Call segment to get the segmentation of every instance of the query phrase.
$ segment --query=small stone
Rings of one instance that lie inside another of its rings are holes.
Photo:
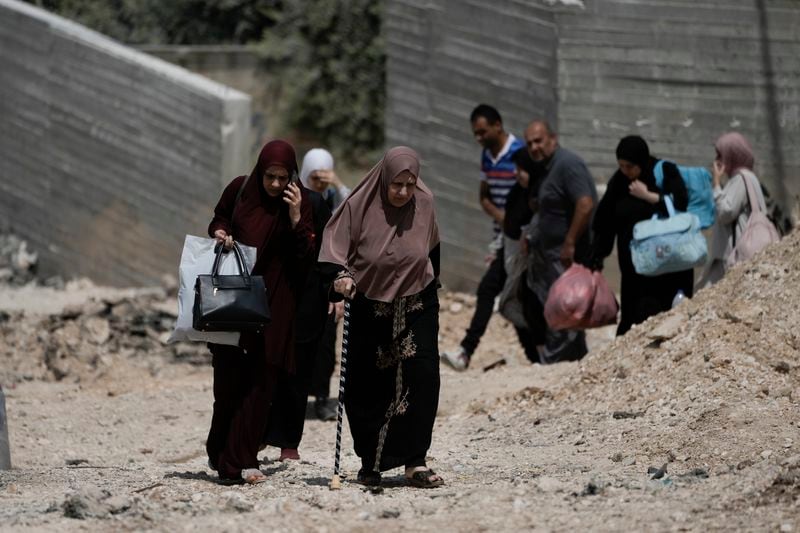
[[[63,512],[65,517],[77,519],[96,518],[102,518],[108,515],[110,511],[109,507],[103,502],[111,496],[109,492],[96,489],[85,489],[70,495],[66,498],[62,505]]]
[[[782,461],[782,465],[792,468],[796,468],[800,467],[800,455],[794,455],[787,458]]]
[[[763,459],[767,459],[772,455],[772,451],[770,450],[763,450],[760,455]]]
[[[650,338],[658,341],[662,341],[670,339],[678,335],[687,322],[686,317],[680,313],[676,313],[665,317],[656,327],[649,331],[646,335]]]
[[[117,514],[122,513],[130,509],[132,505],[131,501],[128,496],[124,495],[116,495],[110,497],[104,502],[108,509],[111,514]]]
[[[611,456],[610,459],[613,462],[620,462],[622,461],[624,457],[622,453],[621,452],[617,452]]]
[[[450,304],[449,309],[450,312],[456,314],[463,310],[463,304],[459,302],[455,302]]]
[[[624,466],[631,466],[636,465],[636,459],[633,457],[629,457],[625,459],[622,464]]]
[[[401,514],[399,510],[391,509],[386,509],[381,512],[380,518],[385,519],[391,519],[398,518]]]
[[[777,372],[786,374],[790,372],[791,368],[789,364],[785,361],[780,361],[773,365],[773,367]]]
[[[83,326],[90,341],[97,345],[105,344],[109,339],[111,335],[111,329],[108,321],[99,317],[91,317],[84,322]]]
[[[780,526],[780,529],[781,533],[790,533],[795,530],[793,524],[789,523],[785,523]]]
[[[241,512],[248,512],[252,511],[254,507],[253,504],[246,500],[244,496],[238,493],[232,493],[228,498],[225,504],[225,508],[230,511]]]

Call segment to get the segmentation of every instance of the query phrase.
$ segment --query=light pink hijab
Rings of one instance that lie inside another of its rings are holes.
[[[419,177],[420,164],[418,154],[410,148],[400,146],[388,150],[382,160],[365,176],[331,218],[325,228],[319,261],[342,265],[354,273],[357,290],[368,298],[385,302],[421,292],[435,277],[428,253],[439,243],[439,238],[432,194]],[[388,189],[392,179],[407,169],[416,179],[416,190],[412,199],[400,209],[388,203]]]
[[[715,147],[718,152],[726,174],[730,177],[734,177],[740,169],[745,168],[752,171],[754,166],[754,158],[751,146],[744,136],[737,132],[728,132],[719,137],[715,143]]]

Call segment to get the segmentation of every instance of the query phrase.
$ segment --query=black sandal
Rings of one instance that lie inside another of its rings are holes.
[[[375,487],[380,486],[382,481],[382,477],[380,473],[372,471],[368,471],[362,468],[358,472],[356,482],[364,485],[370,487]]]
[[[415,471],[411,476],[406,478],[409,485],[418,488],[436,488],[444,485],[444,480],[440,478],[433,481],[431,478],[438,475],[431,469]]]

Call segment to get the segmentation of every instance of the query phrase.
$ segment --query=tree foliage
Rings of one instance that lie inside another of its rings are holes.
[[[383,146],[383,113],[385,98],[385,54],[381,31],[381,0],[291,0],[286,2],[274,27],[264,33],[260,48],[265,57],[284,65],[284,82],[290,97],[290,120],[299,131],[313,132],[319,141],[350,161],[363,163],[374,158],[373,151]]]
[[[38,6],[79,22],[113,38],[129,44],[219,44],[246,43],[258,40],[265,28],[272,26],[283,3],[279,0],[52,0],[26,0]]]

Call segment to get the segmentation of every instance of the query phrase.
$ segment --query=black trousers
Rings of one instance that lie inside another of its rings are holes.
[[[461,344],[467,355],[470,356],[475,352],[486,329],[493,313],[495,300],[501,293],[505,284],[507,276],[504,264],[504,250],[500,249],[479,283],[475,311]],[[514,326],[518,337],[525,351],[527,358],[533,362],[538,362],[539,358],[533,333],[528,329]]]

